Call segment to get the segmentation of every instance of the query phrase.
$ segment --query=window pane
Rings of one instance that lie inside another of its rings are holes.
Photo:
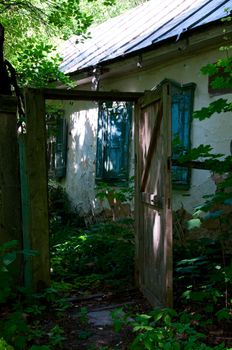
[[[97,148],[97,177],[104,179],[126,179],[128,175],[129,153],[129,142],[131,119],[131,104],[123,102],[114,102],[110,104],[103,103],[100,107],[99,113]]]
[[[172,88],[172,139],[174,147],[173,148],[173,159],[177,159],[181,154],[190,149],[190,128],[192,112],[193,104],[193,95],[195,84],[188,84],[188,86],[181,87],[175,84]],[[172,166],[172,178],[173,184],[178,186],[187,188],[190,184],[190,169],[176,166]]]

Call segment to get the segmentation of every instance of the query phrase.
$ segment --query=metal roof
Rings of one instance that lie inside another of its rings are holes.
[[[224,17],[229,13],[224,10],[232,11],[232,0],[152,0],[141,5],[107,21],[95,27],[92,27],[90,31],[90,38],[78,43],[78,36],[73,36],[62,45],[60,52],[63,58],[60,68],[64,73],[72,73],[90,67],[94,67],[102,63],[119,57],[123,57],[136,51],[144,49],[168,39],[173,38],[177,41],[183,33],[217,20]]]

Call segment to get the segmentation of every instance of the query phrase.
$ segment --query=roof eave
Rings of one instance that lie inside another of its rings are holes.
[[[124,60],[139,56],[152,51],[161,49],[163,47],[172,44],[177,46],[185,40],[199,35],[203,33],[207,30],[215,30],[219,32],[214,34],[210,37],[202,37],[200,43],[203,47],[207,42],[209,45],[210,41],[212,45],[216,46],[221,43],[221,40],[224,35],[223,30],[226,25],[229,29],[230,28],[229,32],[232,32],[231,26],[223,21],[223,28],[221,19],[213,22],[205,24],[199,27],[186,31],[178,37],[178,41],[176,35],[161,41],[152,44],[148,46],[134,51],[129,53],[125,53],[121,55],[114,58],[98,62],[96,66],[92,65],[75,71],[67,74],[71,77],[77,77],[78,75],[78,80],[90,81],[93,74],[93,70],[97,67],[101,67],[103,74],[107,68],[105,67],[124,61]],[[194,46],[194,40],[189,44]],[[218,31],[221,27],[222,31]]]

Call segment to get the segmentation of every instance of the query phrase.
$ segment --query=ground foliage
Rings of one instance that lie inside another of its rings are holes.
[[[133,222],[130,220],[125,220],[114,223],[110,222],[96,224],[84,229],[77,230],[71,226],[62,226],[53,223],[53,229],[56,234],[52,234],[51,263],[53,274],[53,278],[57,281],[63,280],[66,282],[72,282],[77,288],[87,290],[103,290],[108,287],[115,288],[125,288],[125,285],[129,285],[133,284],[134,248],[134,241]]]
[[[51,224],[51,260],[53,281],[51,287],[35,294],[23,288],[15,287],[9,269],[19,253],[35,255],[34,251],[23,252],[17,249],[17,242],[13,241],[1,246],[0,253],[1,280],[0,301],[1,314],[0,321],[0,340],[5,348],[10,350],[12,345],[14,349],[45,350],[61,349],[112,350],[120,349],[143,350],[163,349],[178,350],[190,350],[194,349],[211,350],[230,349],[231,343],[232,316],[231,312],[232,300],[232,276],[231,253],[225,248],[228,238],[228,232],[213,238],[203,238],[181,241],[175,237],[174,250],[174,287],[175,295],[174,309],[162,309],[149,310],[143,301],[133,298],[133,271],[134,243],[133,222],[127,221],[98,223],[87,228],[72,211],[67,195],[60,186],[51,186],[49,192],[49,204]],[[120,301],[127,289],[130,300],[134,300],[132,307],[120,307],[112,313],[115,335],[111,327],[101,331],[88,323],[88,309],[99,304],[99,298],[95,302],[87,300],[89,294],[101,295],[100,304],[107,305],[108,300],[115,294],[114,303]]]
[[[232,269],[230,255],[223,252],[219,240],[202,239],[186,242],[182,244],[175,243],[174,265],[175,271],[175,300],[174,309],[160,309],[150,310],[137,307],[138,301],[134,306],[116,309],[112,315],[115,332],[120,336],[114,337],[112,331],[100,332],[88,323],[87,313],[93,302],[71,302],[77,295],[82,297],[101,291],[105,296],[115,294],[117,302],[121,301],[125,290],[131,286],[127,279],[133,272],[133,255],[125,257],[125,243],[128,252],[133,249],[133,245],[124,230],[123,247],[117,244],[117,240],[122,238],[122,224],[107,223],[91,227],[89,230],[79,230],[86,234],[92,236],[90,242],[79,243],[80,235],[74,240],[74,229],[66,236],[70,228],[70,221],[65,232],[52,239],[51,251],[57,253],[52,258],[54,269],[54,281],[50,288],[36,294],[22,288],[15,288],[14,284],[9,273],[9,267],[20,252],[17,248],[16,242],[10,242],[1,247],[1,279],[2,287],[0,292],[1,300],[0,335],[2,343],[6,342],[15,349],[45,350],[79,348],[88,350],[93,349],[130,349],[134,350],[155,349],[187,350],[196,349],[208,350],[230,349],[232,337],[231,333],[232,321],[231,309],[232,297],[231,293],[232,277]],[[116,244],[116,251],[121,255],[116,258],[111,245],[112,238]],[[103,333],[108,342],[109,347],[101,347]],[[83,246],[83,257],[78,250],[77,245]],[[101,251],[103,260],[95,260],[92,266],[93,259],[100,257]],[[105,229],[109,231],[109,242],[105,242],[107,238]],[[100,342],[98,346],[93,346],[92,340]],[[78,310],[78,317],[72,314]],[[128,294],[133,301],[131,290]],[[102,231],[95,232],[100,226]],[[130,272],[126,263],[130,264]],[[97,236],[102,232],[102,237]],[[98,300],[95,305],[100,305]],[[72,257],[70,261],[68,254]],[[62,247],[60,252],[60,243]]]

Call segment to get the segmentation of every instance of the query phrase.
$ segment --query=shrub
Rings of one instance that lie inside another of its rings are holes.
[[[107,281],[122,279],[132,280],[134,260],[134,237],[133,226],[131,220],[121,222],[103,223],[91,226],[88,230],[79,230],[79,232],[75,232],[71,230],[67,232],[66,240],[62,239],[60,243],[56,243],[51,249],[51,264],[55,278],[73,281],[76,277],[76,281],[80,281],[80,277],[85,276],[85,282],[88,278],[90,282],[93,276],[92,282],[97,279],[102,281],[103,285]]]

